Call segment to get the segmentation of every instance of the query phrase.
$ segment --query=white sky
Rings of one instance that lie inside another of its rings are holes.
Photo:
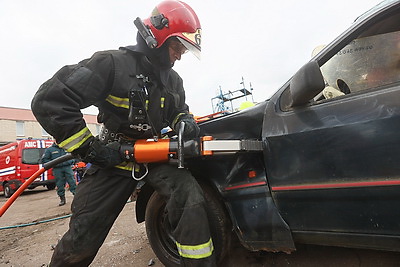
[[[212,113],[211,99],[217,95],[221,86],[223,93],[242,88],[241,82],[243,77],[247,89],[252,82],[254,101],[262,101],[268,98],[293,75],[296,70],[309,60],[313,49],[318,45],[328,43],[349,27],[356,17],[381,1],[379,0],[316,0],[300,1],[292,0],[282,1],[260,0],[185,0],[196,12],[202,25],[202,58],[199,62],[193,55],[187,54],[174,67],[183,78],[188,103],[193,113],[200,116]],[[31,100],[38,87],[64,65],[74,64],[100,50],[117,49],[122,46],[135,44],[136,29],[132,21],[137,17],[146,18],[159,1],[149,0],[71,0],[67,1],[51,0],[0,0],[0,49],[1,53],[0,76],[0,106],[8,107],[29,108]],[[94,114],[95,109],[89,109],[84,112]]]

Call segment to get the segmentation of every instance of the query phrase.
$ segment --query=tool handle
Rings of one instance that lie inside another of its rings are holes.
[[[178,168],[184,168],[184,144],[183,137],[185,125],[185,122],[183,121],[181,121],[178,133]]]
[[[43,164],[43,168],[46,170],[48,170],[61,163],[75,158],[76,157],[69,153],[55,159]]]

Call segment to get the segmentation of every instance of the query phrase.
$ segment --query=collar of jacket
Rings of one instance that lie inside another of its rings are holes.
[[[168,48],[166,45],[164,45],[157,49],[150,49],[146,44],[142,37],[138,33],[137,40],[137,44],[132,46],[120,47],[120,49],[127,50],[139,55],[142,55],[141,63],[147,72],[148,71],[154,73],[158,80],[165,86],[167,85],[169,77],[170,72],[173,66],[170,62]]]

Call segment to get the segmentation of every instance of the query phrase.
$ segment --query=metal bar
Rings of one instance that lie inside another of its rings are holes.
[[[257,140],[211,140],[207,141],[203,141],[203,150],[207,151],[220,152],[225,152],[246,151],[262,151],[262,142]]]

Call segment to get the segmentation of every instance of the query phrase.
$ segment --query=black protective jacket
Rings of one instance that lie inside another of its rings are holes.
[[[99,108],[99,122],[104,123],[105,127],[133,138],[149,138],[166,126],[174,128],[175,124],[182,115],[188,114],[188,107],[185,103],[185,96],[182,79],[172,68],[157,69],[136,46],[115,50],[97,52],[90,58],[82,61],[75,65],[68,65],[59,70],[55,75],[41,86],[32,101],[32,110],[37,119],[44,129],[55,138],[58,144],[69,152],[79,148],[91,135],[83,118],[81,109],[94,105]],[[144,108],[147,112],[146,119],[153,129],[146,131],[140,130],[133,126],[142,122],[128,121],[129,105],[129,95],[133,88],[143,87],[143,80],[136,77],[141,74],[150,80],[145,83],[147,90],[147,95],[143,101]]]

